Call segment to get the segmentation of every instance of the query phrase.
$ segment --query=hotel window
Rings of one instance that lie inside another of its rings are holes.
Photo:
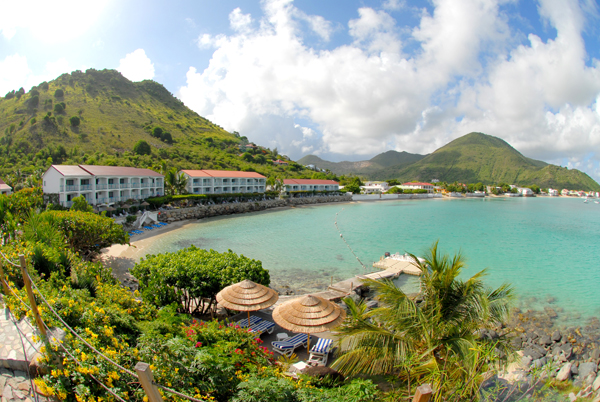
[[[114,179],[108,179],[108,184],[114,184]]]
[[[74,184],[74,180],[73,179],[69,179],[67,180],[66,181],[66,185],[69,186]]]

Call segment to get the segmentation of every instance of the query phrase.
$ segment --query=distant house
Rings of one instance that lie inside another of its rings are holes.
[[[6,195],[12,194],[12,187],[11,187],[5,183],[1,178],[0,180],[0,193]]]
[[[276,159],[278,160],[274,160],[273,163],[275,165],[288,165],[288,162],[282,160]]]
[[[286,191],[334,191],[339,190],[339,183],[332,180],[305,179],[284,179],[284,187]]]
[[[58,194],[60,204],[66,207],[71,207],[72,199],[82,195],[90,205],[110,204],[131,199],[143,199],[155,196],[164,195],[164,176],[151,170],[131,167],[84,165],[53,165],[43,174],[43,192],[47,194]]]
[[[361,189],[364,194],[381,193],[385,192],[389,190],[389,185],[387,182],[379,181],[367,181],[369,182],[365,182],[364,186],[360,186]]]
[[[567,189],[562,189],[561,191],[561,195],[564,196],[569,196],[569,190]]]
[[[549,188],[548,191],[549,196],[559,196],[559,191],[556,189]]]
[[[264,193],[266,185],[266,177],[256,172],[231,171],[211,170],[182,170],[182,172],[188,180],[187,187],[187,191],[192,194],[216,194],[239,193]]]
[[[312,170],[316,170],[317,169],[315,165],[313,164],[307,164],[309,165],[305,165],[305,167]]]
[[[430,183],[422,182],[407,182],[399,186],[400,188],[405,189],[415,190],[416,189],[422,189],[427,190],[428,193],[433,193],[434,189],[434,185]]]
[[[519,187],[517,188],[520,194],[525,197],[533,197],[534,195],[533,191],[529,188],[523,188]]]

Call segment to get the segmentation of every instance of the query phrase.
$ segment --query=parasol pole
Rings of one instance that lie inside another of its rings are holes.
[[[248,318],[246,319],[248,320],[247,322],[247,326],[248,330],[250,327],[250,312],[248,309],[247,314]]]

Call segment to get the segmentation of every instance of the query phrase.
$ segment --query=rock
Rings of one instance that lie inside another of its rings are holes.
[[[599,373],[592,384],[592,387],[594,391],[598,391],[600,388],[600,374]]]
[[[546,306],[544,309],[549,318],[551,318],[552,319],[557,317],[558,316],[554,309],[553,309],[550,307]]]
[[[523,369],[528,369],[530,366],[533,360],[532,357],[528,356],[523,356],[521,360],[521,367],[525,368]]]
[[[564,381],[570,378],[571,373],[572,363],[567,363],[562,366],[557,375],[556,378],[559,381]]]
[[[321,379],[327,377],[333,380],[336,380],[340,382],[343,382],[345,378],[342,374],[333,369],[329,367],[321,366],[308,366],[301,372],[304,374]]]
[[[367,308],[371,309],[376,308],[378,307],[379,303],[375,300],[371,300],[366,303]]]
[[[578,367],[574,364],[571,367],[571,374],[574,375],[578,375],[579,373]]]
[[[531,347],[527,347],[524,351],[523,350],[524,356],[529,356],[534,360],[536,360],[542,357],[542,354],[540,353],[536,350]]]
[[[546,335],[545,335],[541,337],[540,336],[538,343],[543,346],[548,346],[552,344],[552,341],[550,337]]]
[[[552,341],[555,342],[560,342],[562,336],[559,330],[555,330],[557,331],[554,331],[551,337]]]
[[[6,385],[5,386],[2,393],[3,400],[5,398],[8,400],[13,399],[13,394],[12,389],[10,386]]]
[[[568,397],[571,402],[573,402],[577,400],[577,398],[573,392],[569,393]]]
[[[493,340],[497,339],[499,337],[496,331],[495,331],[491,329],[487,331],[487,333],[488,337]]]
[[[597,364],[592,362],[586,362],[584,363],[580,363],[579,366],[579,375],[582,379],[586,379],[589,375],[593,373],[594,374],[597,372],[598,368]]]
[[[531,365],[532,368],[542,368],[546,363],[546,359],[547,358],[543,357],[542,358],[534,360],[533,361]]]
[[[600,349],[596,348],[591,353],[591,358],[595,360],[596,360],[600,359]]]

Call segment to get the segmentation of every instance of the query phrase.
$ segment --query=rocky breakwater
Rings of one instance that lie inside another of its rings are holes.
[[[209,205],[201,205],[192,207],[161,211],[157,218],[161,221],[170,222],[191,219],[196,219],[233,214],[238,214],[261,211],[269,209],[282,207],[323,203],[338,202],[346,202],[351,201],[351,196],[342,196],[312,197],[268,200],[253,202],[232,203]]]
[[[511,342],[515,349],[521,351],[522,355],[520,366],[527,373],[532,373],[539,369],[540,372],[546,372],[558,381],[572,381],[574,387],[580,389],[577,395],[573,394],[571,400],[581,397],[585,397],[600,401],[600,374],[598,374],[600,361],[600,320],[593,318],[589,319],[585,326],[565,328],[558,328],[554,326],[552,320],[556,316],[550,312],[538,312],[530,310],[524,313],[517,310],[513,312],[508,328],[513,328],[515,335]]]

